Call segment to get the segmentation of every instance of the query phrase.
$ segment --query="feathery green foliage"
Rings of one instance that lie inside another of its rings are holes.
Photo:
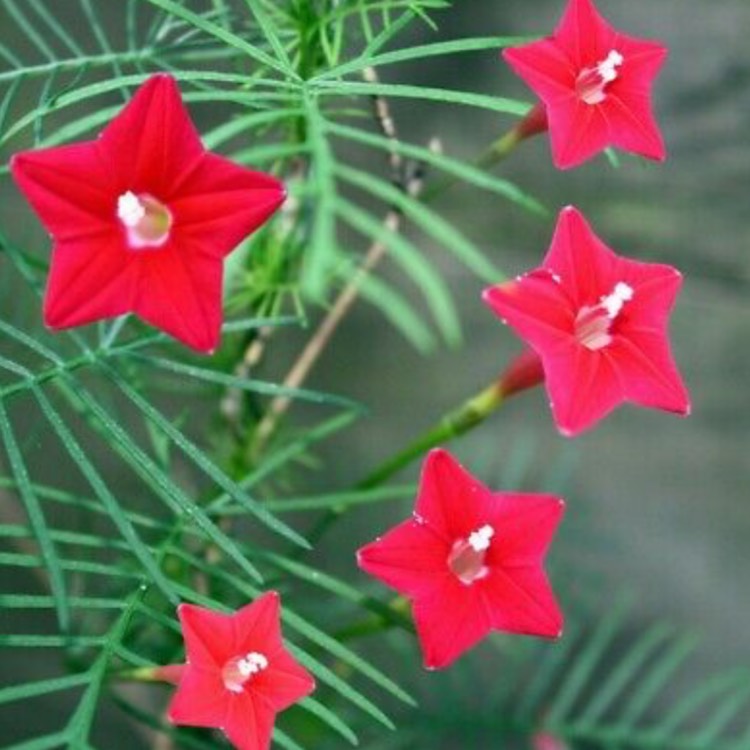
[[[498,639],[502,677],[483,704],[414,707],[413,695],[345,640],[346,626],[376,616],[390,633],[410,632],[410,621],[389,605],[329,571],[323,560],[307,556],[307,515],[343,511],[409,497],[413,486],[338,489],[312,495],[298,488],[326,439],[350,427],[364,411],[347,397],[262,379],[252,371],[271,339],[292,336],[330,304],[342,287],[354,288],[420,352],[461,343],[461,324],[450,288],[434,259],[452,257],[484,282],[503,278],[487,244],[431,207],[424,183],[447,178],[537,217],[546,209],[521,187],[428,144],[407,142],[388,120],[383,101],[405,99],[426,107],[468,107],[511,125],[530,105],[482,91],[436,88],[391,80],[402,67],[449,55],[489,53],[523,39],[483,37],[409,45],[407,30],[432,27],[448,0],[67,0],[14,0],[0,0],[0,179],[8,180],[8,159],[14,151],[93,138],[151,72],[172,72],[203,129],[205,145],[243,164],[275,172],[287,183],[291,197],[282,215],[238,249],[227,264],[225,345],[212,360],[198,360],[129,317],[54,336],[41,329],[38,309],[48,263],[47,239],[32,228],[18,225],[0,232],[0,262],[15,299],[0,324],[0,494],[9,511],[0,515],[0,647],[38,665],[29,681],[3,681],[0,687],[0,721],[20,701],[58,702],[69,708],[64,722],[21,727],[3,747],[26,750],[105,747],[102,706],[117,706],[127,718],[183,747],[219,747],[209,732],[171,728],[162,715],[167,691],[154,685],[147,701],[125,689],[118,677],[130,670],[183,658],[174,604],[187,600],[222,610],[236,609],[272,586],[283,592],[285,632],[294,655],[316,676],[320,689],[281,718],[274,741],[287,750],[353,745],[377,728],[379,739],[368,747],[406,748],[471,721],[479,742],[524,741],[542,727],[574,743],[616,750],[744,750],[750,746],[750,728],[740,726],[750,684],[740,673],[707,681],[679,703],[667,696],[659,719],[651,709],[688,653],[689,641],[659,625],[608,660],[625,614],[616,609],[592,631],[581,625],[556,648],[525,644],[514,649]],[[257,428],[275,398],[305,405],[308,423],[302,432],[283,426],[263,443]],[[471,662],[458,669],[466,695],[476,696]],[[395,262],[396,274],[382,275],[375,259],[383,255]],[[398,733],[382,732],[395,726],[393,716],[406,717]]]
[[[680,673],[701,674],[690,662],[700,638],[661,622],[636,633],[629,626],[629,607],[624,597],[598,619],[588,607],[581,612],[593,625],[570,618],[564,639],[555,644],[512,642],[510,637],[497,637],[478,654],[469,656],[451,669],[451,690],[419,692],[420,708],[401,718],[403,729],[395,736],[367,747],[402,749],[414,747],[417,742],[437,748],[470,747],[527,748],[539,734],[548,734],[571,747],[610,750],[744,750],[750,747],[750,725],[747,719],[750,700],[750,670],[740,669],[703,676],[693,689],[675,689]]]
[[[209,365],[188,361],[162,337],[123,319],[99,326],[98,335],[74,332],[51,337],[19,322],[36,302],[46,268],[45,256],[3,235],[0,248],[26,294],[18,321],[2,322],[0,423],[8,473],[1,483],[19,499],[27,518],[1,525],[3,568],[28,571],[44,594],[4,593],[0,602],[26,630],[3,629],[0,646],[25,649],[62,649],[73,671],[1,689],[1,703],[70,693],[75,707],[65,725],[19,742],[19,747],[92,747],[98,704],[108,694],[137,715],[110,678],[119,671],[148,664],[160,650],[178,651],[173,607],[182,598],[222,608],[242,605],[273,580],[295,580],[365,611],[384,611],[383,606],[327,574],[266,549],[257,531],[242,543],[226,532],[222,516],[265,528],[298,546],[306,541],[274,511],[326,507],[327,498],[275,503],[273,511],[250,492],[259,483],[267,486],[315,441],[315,431],[249,464],[243,449],[222,469],[197,425],[207,416],[195,404],[229,394],[241,402],[283,396],[356,415],[356,406],[343,399],[234,374],[226,367],[259,332],[296,325],[294,312],[305,299],[321,302],[356,268],[357,248],[336,239],[342,221],[368,242],[383,242],[423,294],[444,339],[456,343],[461,329],[447,288],[415,245],[346,197],[335,138],[361,136],[361,143],[390,151],[394,143],[336,121],[368,115],[370,89],[359,93],[346,78],[377,62],[398,62],[382,51],[399,30],[445,2],[321,3],[214,2],[212,9],[170,0],[127,0],[115,12],[94,0],[69,3],[64,20],[52,2],[2,0],[1,11],[13,28],[0,50],[8,65],[0,72],[0,144],[6,156],[17,148],[50,146],[92,136],[114,115],[133,88],[155,70],[168,69],[183,84],[188,103],[230,108],[234,114],[205,135],[206,144],[241,162],[273,169],[286,177],[304,220],[311,216],[310,244],[303,220],[285,231],[262,233],[230,268],[228,306],[256,316],[227,326],[228,353]],[[328,665],[332,660],[399,700],[411,700],[393,681],[289,607],[285,615],[299,659],[317,675],[327,700],[306,700],[299,709],[350,742],[357,741],[353,728],[328,706],[350,704],[382,724],[393,725],[376,703]],[[387,312],[408,339],[424,350],[435,345],[433,335],[412,303],[381,279],[363,279],[363,294]],[[482,179],[429,150],[397,144],[407,158],[424,159],[528,207],[534,202],[500,181]],[[376,181],[366,185],[387,209],[391,205],[424,225],[425,210],[398,189],[386,190]],[[492,47],[498,40],[469,41],[424,52],[442,54]],[[388,496],[382,493],[339,494],[330,500],[338,506]],[[446,91],[445,101],[493,105],[490,99]],[[32,623],[55,612],[57,627],[43,636]],[[167,730],[159,716],[140,718],[186,741],[195,733]],[[480,267],[480,252],[466,239],[458,245]],[[278,732],[280,746],[299,747],[291,736]],[[165,400],[164,393],[185,394],[181,404]],[[345,97],[347,109],[337,114],[335,97]],[[320,440],[331,433],[322,422]],[[59,468],[49,473],[48,458]]]

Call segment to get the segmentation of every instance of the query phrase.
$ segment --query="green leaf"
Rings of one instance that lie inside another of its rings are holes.
[[[348,725],[341,721],[337,715],[323,704],[309,697],[300,702],[300,707],[308,711],[320,719],[350,743],[355,746],[359,744],[357,736]]]
[[[499,50],[503,48],[527,43],[534,39],[527,37],[484,37],[453,40],[409,47],[381,54],[363,55],[353,60],[326,71],[312,80],[314,82],[337,77],[360,71],[367,67],[378,67],[408,61],[428,59],[432,57],[487,50]]]
[[[694,634],[684,634],[670,645],[666,653],[652,663],[646,677],[641,679],[639,688],[630,698],[623,708],[619,722],[626,734],[630,729],[634,727],[656,698],[657,694],[667,683],[678,668],[683,665],[690,653],[695,650],[699,640]]]
[[[529,111],[530,105],[522,101],[456,90],[397,84],[320,80],[311,85],[321,96],[379,96],[431,101],[475,107],[494,112],[523,116]]]
[[[69,675],[64,677],[48,679],[35,682],[0,688],[0,704],[4,704],[27,699],[82,686],[88,682],[89,676],[83,673]]]
[[[7,746],[3,750],[49,750],[56,748],[65,747],[68,739],[66,733],[62,732],[49,735],[35,739]]]
[[[291,440],[286,444],[269,454],[260,465],[247,474],[240,482],[240,486],[245,490],[249,490],[271,476],[292,461],[302,455],[313,445],[335,434],[351,425],[353,421],[361,416],[362,412],[358,410],[341,413],[310,429],[305,430],[302,435]],[[232,511],[229,505],[231,501],[230,494],[222,493],[213,499],[206,507],[210,513],[224,513]]]
[[[411,484],[402,486],[392,485],[359,491],[346,491],[313,496],[288,498],[266,502],[269,509],[277,513],[287,512],[314,511],[328,509],[341,509],[359,505],[374,504],[389,501],[401,500],[407,498],[414,497],[416,493],[416,486]]]
[[[274,124],[303,114],[303,110],[299,108],[278,108],[271,110],[251,113],[229,119],[204,135],[202,139],[207,149],[214,150],[236,136],[266,125]]]
[[[16,4],[15,0],[4,0],[4,7],[9,15],[16,23],[19,30],[22,31],[30,43],[45,57],[50,61],[54,61],[56,56],[52,49],[48,45],[43,37]]]
[[[77,57],[84,57],[85,53],[81,47],[54,14],[49,11],[44,3],[39,0],[26,0],[27,4],[32,8],[50,32],[67,47],[70,52]]]
[[[372,275],[362,274],[360,267],[343,263],[339,273],[346,282],[355,285],[360,295],[378,309],[411,344],[424,355],[436,350],[436,342],[433,334],[405,297],[386,282]]]
[[[188,9],[174,0],[145,0],[145,1],[168,12],[172,15],[183,20],[198,29],[223,42],[246,55],[250,58],[276,71],[292,77],[297,77],[295,72],[287,67],[283,61],[278,61],[256,46],[248,42],[244,38],[225,29],[219,25]]]
[[[389,249],[393,257],[419,288],[425,298],[446,342],[454,347],[461,342],[461,334],[459,318],[449,290],[442,277],[422,255],[416,246],[399,233],[391,229],[386,222],[378,220],[355,204],[338,197],[335,204],[338,216],[353,228],[368,237],[374,243],[381,243]]]
[[[71,458],[88,482],[96,495],[101,501],[107,513],[129,547],[154,582],[172,602],[177,601],[173,588],[156,563],[150,550],[141,540],[127,516],[101,476],[87,457],[85,451],[47,397],[37,388],[33,388],[34,394],[43,412]]]
[[[271,16],[267,14],[258,0],[245,0],[245,2],[257,21],[259,27],[271,45],[277,58],[282,65],[284,70],[293,75],[297,75],[287,52],[280,38],[277,30]]]
[[[232,375],[219,371],[187,364],[159,357],[133,353],[131,356],[159,369],[177,374],[184,375],[189,378],[227,388],[233,388],[244,391],[270,396],[282,396],[323,405],[337,406],[349,409],[362,408],[355,402],[346,398],[300,388],[291,388],[269,382]]]
[[[432,166],[475,186],[499,194],[532,213],[545,217],[549,216],[549,211],[537,200],[523,191],[511,182],[493,175],[463,162],[425,148],[400,141],[394,141],[372,133],[333,123],[329,123],[327,127],[332,134],[386,151],[392,151]]]
[[[0,436],[5,447],[11,469],[16,480],[18,489],[28,517],[41,551],[49,577],[51,590],[55,601],[55,605],[61,630],[67,631],[70,623],[70,613],[67,598],[65,579],[55,545],[52,540],[41,506],[36,495],[5,407],[0,398]],[[0,366],[7,367],[8,361],[4,357],[0,357]]]
[[[630,606],[630,597],[618,601],[600,622],[597,627],[588,639],[584,648],[579,652],[574,666],[568,673],[564,683],[550,706],[546,721],[551,726],[559,725],[570,712],[576,700],[581,692],[591,679],[593,672],[603,655],[610,646],[617,633],[618,628],[622,626],[624,617]]]
[[[307,252],[302,281],[302,289],[313,299],[318,300],[322,299],[328,277],[337,254],[337,246],[335,220],[335,205],[336,189],[334,177],[335,160],[325,134],[324,121],[314,95],[306,95],[304,100],[308,133],[308,142],[312,159],[311,165],[315,203],[315,210],[309,248]]]
[[[173,511],[190,519],[252,578],[259,580],[259,573],[245,558],[232,540],[215,525],[204,511],[189,498],[133,440],[130,436],[85,389],[78,387],[74,395],[68,391],[68,397],[77,399],[84,407],[90,410],[106,435],[110,437],[115,450]]]
[[[119,373],[107,366],[105,370],[107,375],[146,418],[166,436],[197,466],[230,496],[270,529],[295,544],[304,548],[309,548],[307,541],[289,526],[277,519],[261,505],[247,494],[242,488],[219,469],[204,452],[199,449],[167,419],[132,387],[125,380]]]
[[[436,212],[396,188],[387,182],[362,171],[338,164],[335,171],[343,180],[364,190],[387,203],[396,206],[423,231],[449,250],[471,270],[483,280],[494,283],[503,280],[504,276],[484,255],[475,245]]]
[[[616,669],[612,670],[609,675],[583,713],[579,721],[580,725],[592,725],[601,719],[626,686],[645,665],[650,662],[655,652],[673,632],[672,628],[662,624],[657,624],[644,632],[640,637],[637,643],[620,662]]]

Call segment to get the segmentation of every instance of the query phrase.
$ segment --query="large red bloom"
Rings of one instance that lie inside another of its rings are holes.
[[[576,166],[611,145],[655,160],[665,160],[665,146],[652,112],[651,101],[652,84],[666,57],[667,51],[662,44],[633,38],[613,29],[598,12],[591,0],[570,0],[564,15],[552,36],[523,46],[504,50],[503,56],[515,71],[541,99],[546,110],[555,165],[562,169]]]
[[[484,299],[497,315],[511,326],[540,356],[555,421],[562,434],[571,435],[584,431],[624,401],[684,414],[690,413],[689,397],[671,354],[667,334],[668,318],[683,278],[672,266],[637,262],[617,255],[595,235],[580,212],[571,206],[561,210],[552,244],[542,266],[512,281],[485,290]]]
[[[447,451],[437,449],[430,452],[423,466],[420,488],[413,516],[358,552],[359,567],[412,600],[415,621],[426,668],[443,668],[493,630],[556,638],[561,635],[563,619],[543,569],[543,559],[565,508],[562,499],[544,494],[493,493],[465,471]]]
[[[270,746],[275,715],[313,691],[316,686],[311,675],[294,660],[282,643],[279,619],[279,598],[277,592],[269,592],[232,615],[225,615],[198,606],[183,604],[178,610],[186,646],[186,664],[182,671],[177,689],[168,710],[169,720],[178,725],[220,728],[238,750],[267,750]]]
[[[20,153],[11,162],[13,176],[55,241],[44,307],[45,324],[57,330],[131,312],[199,351],[212,352],[220,341],[223,258],[243,239],[265,221],[285,199],[284,186],[274,177],[238,166],[205,150],[184,106],[174,79],[161,73],[150,78],[95,141]]]

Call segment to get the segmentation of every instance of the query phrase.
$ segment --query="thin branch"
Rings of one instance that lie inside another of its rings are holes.
[[[247,347],[243,355],[234,370],[234,374],[237,378],[248,379],[251,372],[261,361],[267,345],[275,328],[270,326],[259,328]],[[241,388],[228,388],[220,404],[221,413],[229,423],[233,425],[238,432],[242,413],[242,404],[244,392]]]
[[[313,335],[289,371],[283,382],[285,388],[294,388],[301,386],[327,346],[339,325],[346,316],[357,299],[363,279],[373,271],[387,251],[387,244],[377,239],[369,247],[362,262],[354,275],[339,293],[333,304]],[[392,182],[411,197],[418,197],[423,187],[424,164],[405,163],[400,153],[394,147],[388,155]],[[291,404],[289,396],[279,396],[273,400],[257,428],[253,448],[253,455],[260,454]],[[396,126],[387,99],[377,94],[373,99],[374,114],[380,130],[389,140],[396,142],[398,138]],[[382,222],[385,229],[392,233],[399,232],[403,216],[397,206],[390,206]],[[380,82],[376,70],[371,67],[363,70],[363,78],[370,83]]]

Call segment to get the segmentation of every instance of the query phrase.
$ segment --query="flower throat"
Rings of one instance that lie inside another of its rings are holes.
[[[612,82],[616,80],[619,74],[617,69],[624,61],[623,57],[617,50],[611,50],[606,58],[592,67],[584,68],[579,74],[575,83],[576,92],[581,100],[587,104],[592,105],[598,104],[606,99],[606,90]]]

